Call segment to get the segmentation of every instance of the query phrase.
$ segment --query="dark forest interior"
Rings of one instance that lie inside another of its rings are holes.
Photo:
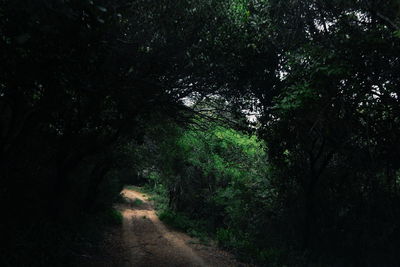
[[[202,240],[215,240],[219,247],[232,253],[243,262],[257,266],[400,266],[400,0],[174,0],[0,0],[0,204],[1,266],[80,266],[82,251],[97,253],[96,246],[110,230],[120,227],[121,215],[113,206],[122,201],[120,193],[124,185],[135,185],[152,194],[161,220]]]

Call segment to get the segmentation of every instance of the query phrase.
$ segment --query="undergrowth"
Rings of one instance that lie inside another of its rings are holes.
[[[154,186],[148,184],[143,187],[131,187],[132,189],[146,193],[150,195],[155,207],[160,220],[175,229],[180,230],[197,239],[202,244],[216,243],[218,246],[231,252],[240,260],[247,262],[258,263],[263,267],[266,262],[270,267],[281,266],[285,257],[285,252],[275,248],[261,249],[252,241],[252,238],[243,232],[227,227],[222,227],[216,228],[212,227],[206,219],[201,219],[193,218],[194,216],[190,214],[175,211],[170,208],[168,204],[169,202],[167,192],[161,184]]]
[[[146,193],[150,195],[150,199],[153,203],[157,214],[160,220],[167,224],[169,226],[175,229],[183,231],[192,237],[198,239],[199,243],[204,244],[209,244],[212,239],[211,230],[207,226],[207,222],[204,220],[196,220],[192,218],[187,214],[180,212],[173,211],[169,206],[168,203],[169,202],[165,188],[160,184],[152,186],[148,184],[141,188],[130,186],[125,187],[130,188],[136,190]]]

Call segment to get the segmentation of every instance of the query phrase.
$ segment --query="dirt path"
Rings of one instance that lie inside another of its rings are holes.
[[[122,237],[126,253],[125,261],[122,266],[146,267],[169,266],[167,267],[180,266],[184,267],[197,266],[246,266],[239,263],[229,254],[211,246],[196,244],[195,240],[184,234],[170,229],[161,222],[156,215],[151,203],[146,195],[136,191],[124,189],[122,193],[128,203],[118,207],[123,215],[123,230]]]

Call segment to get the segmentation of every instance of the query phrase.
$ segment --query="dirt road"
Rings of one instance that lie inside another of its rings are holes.
[[[151,203],[146,195],[136,191],[126,189],[122,192],[128,203],[118,207],[123,215],[123,231],[122,236],[123,242],[126,252],[124,266],[143,267],[149,267],[166,266],[170,267],[179,266],[185,267],[196,266],[245,266],[238,263],[231,255],[212,246],[207,246],[199,244],[193,239],[185,234],[173,230],[164,225],[158,218]]]

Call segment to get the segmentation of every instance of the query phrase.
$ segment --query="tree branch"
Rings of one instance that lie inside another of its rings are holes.
[[[400,26],[399,26],[390,19],[379,12],[376,13],[376,14],[378,18],[380,18],[381,21],[385,23],[385,25],[389,26],[389,28],[392,28],[394,30],[400,30]]]

